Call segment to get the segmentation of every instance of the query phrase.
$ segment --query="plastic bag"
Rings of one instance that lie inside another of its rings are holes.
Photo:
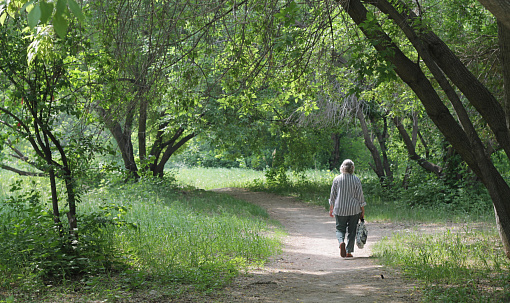
[[[357,226],[356,240],[356,244],[359,249],[362,249],[366,243],[367,238],[368,234],[368,230],[365,224],[365,223],[364,219],[361,219]]]

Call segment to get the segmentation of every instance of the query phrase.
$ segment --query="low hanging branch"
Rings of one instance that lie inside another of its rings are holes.
[[[0,164],[0,168],[16,173],[21,176],[30,176],[43,177],[47,177],[47,174],[43,173],[39,173],[23,171],[12,167],[4,164]]]

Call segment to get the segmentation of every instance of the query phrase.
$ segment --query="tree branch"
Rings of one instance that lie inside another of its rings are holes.
[[[38,173],[23,171],[12,167],[4,164],[0,164],[0,168],[17,173],[18,175],[25,176],[30,176],[45,177],[48,175],[44,173]]]

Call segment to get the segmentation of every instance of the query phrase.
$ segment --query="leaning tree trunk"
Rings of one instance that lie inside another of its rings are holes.
[[[126,124],[123,128],[119,122],[111,118],[108,112],[101,107],[98,106],[96,109],[100,116],[101,116],[110,132],[114,138],[121,153],[125,168],[128,172],[130,177],[137,179],[139,178],[138,172],[138,168],[135,161],[134,155],[134,151],[132,142],[131,137],[131,124],[133,119],[132,116],[132,109],[128,114],[126,118]]]
[[[484,147],[467,115],[466,110],[453,94],[448,82],[444,80],[443,71],[457,87],[461,90],[471,103],[488,122],[498,141],[509,155],[509,136],[501,106],[495,100],[493,96],[487,97],[488,90],[479,83],[471,83],[474,77],[455,57],[442,41],[429,32],[425,36],[425,41],[415,33],[413,27],[408,23],[412,20],[411,11],[401,15],[391,4],[384,0],[372,2],[384,12],[388,14],[402,29],[429,68],[454,107],[462,127],[454,118],[418,64],[409,59],[393,42],[378,24],[371,24],[370,29],[365,25],[367,21],[367,10],[359,0],[352,0],[348,2],[340,2],[353,20],[370,40],[376,50],[386,55],[386,59],[394,65],[396,73],[413,90],[424,106],[429,117],[475,173],[480,178],[490,194],[495,208],[498,226],[506,254],[510,259],[510,249],[508,237],[510,233],[510,188],[494,166],[490,158],[486,155]],[[492,121],[499,117],[504,119],[498,121]],[[445,66],[446,63],[455,66]]]
[[[500,57],[501,63],[504,79],[504,105],[507,127],[510,131],[510,27],[506,27],[500,22],[498,22],[498,33],[500,52]]]
[[[386,177],[385,172],[379,152],[374,144],[368,129],[364,115],[363,110],[359,109],[356,111],[356,115],[360,123],[363,133],[365,146],[367,147],[371,154],[374,161],[374,166],[370,165],[378,177],[380,182],[383,183]]]
[[[503,104],[504,104],[507,127],[507,129],[510,133],[510,20],[507,18],[504,24],[500,21],[498,21],[498,33],[500,52],[500,56],[504,79],[504,91],[505,91]],[[500,235],[504,242],[505,247],[510,247],[509,238],[507,238],[510,236],[501,226],[506,223],[500,221],[509,219],[499,215],[496,206],[495,210],[496,220],[497,224]],[[508,248],[506,256],[510,258],[510,253]],[[510,4],[506,1],[507,8],[510,9]],[[504,201],[501,203],[505,203]]]
[[[121,153],[125,168],[129,172],[130,176],[133,176],[136,180],[139,176],[138,173],[138,169],[134,157],[134,152],[133,145],[131,139],[131,132],[124,133],[120,124],[116,123],[115,127],[109,128],[116,142]]]
[[[388,158],[386,142],[388,138],[388,128],[386,114],[383,118],[383,132],[381,133],[375,125],[375,121],[371,121],[373,130],[376,135],[380,147],[382,158],[382,162],[385,173],[385,184],[388,185],[393,182],[393,173],[391,169],[390,163]]]
[[[394,116],[393,121],[399,132],[405,145],[410,159],[414,161],[423,168],[427,171],[436,174],[437,176],[441,176],[442,168],[439,166],[426,160],[426,159],[419,156],[416,151],[416,143],[411,138],[408,134],[406,130],[400,120]]]
[[[183,137],[179,141],[178,139],[182,133],[181,131],[178,137],[177,134],[170,140],[161,145],[161,149],[154,158],[154,165],[152,166],[152,170],[153,176],[156,176],[162,178],[164,174],[164,168],[170,157],[180,148],[186,143],[190,140],[195,137],[194,133],[189,134]],[[159,158],[159,163],[157,162]]]

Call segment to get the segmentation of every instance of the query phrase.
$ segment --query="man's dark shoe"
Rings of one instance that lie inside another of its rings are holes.
[[[343,258],[345,258],[347,253],[346,252],[345,243],[342,242],[340,245],[340,256]]]

